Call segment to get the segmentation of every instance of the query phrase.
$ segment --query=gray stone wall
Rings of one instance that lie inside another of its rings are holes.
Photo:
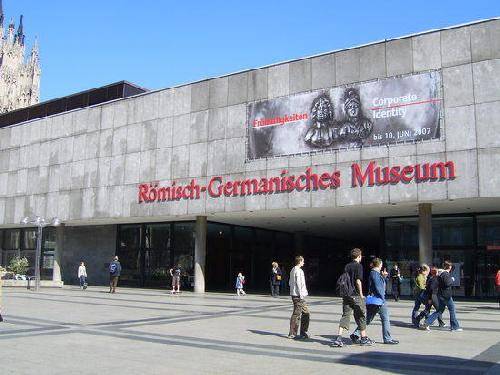
[[[414,36],[346,50],[168,89],[55,116],[0,130],[0,225],[16,225],[23,216],[34,213],[48,217],[57,216],[72,226],[95,219],[144,220],[150,217],[193,216],[199,214],[306,207],[330,207],[428,201],[499,196],[500,174],[491,173],[500,162],[500,68],[500,20],[486,22]],[[378,78],[425,71],[430,69],[441,69],[443,78],[444,108],[441,139],[415,144],[399,145],[245,162],[246,140],[245,136],[246,104],[251,101]],[[380,164],[408,164],[439,160],[455,160],[458,178],[448,182],[353,188],[345,181],[338,190],[254,196],[187,200],[150,205],[138,205],[136,184],[153,180],[186,182],[195,177],[201,184],[215,174],[235,178],[278,175],[283,167],[294,173],[312,165],[319,172],[339,169],[347,177],[351,163],[375,160]]]
[[[78,284],[78,279],[77,275],[78,267],[81,261],[85,261],[88,277],[89,285],[105,285],[109,283],[109,272],[106,264],[110,262],[116,251],[116,237],[117,225],[103,225],[101,226],[92,226],[64,227],[63,251],[61,253],[61,276],[65,284]]]

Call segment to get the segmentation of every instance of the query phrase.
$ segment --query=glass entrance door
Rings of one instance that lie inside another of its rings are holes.
[[[149,224],[145,226],[144,246],[140,249],[142,254],[141,259],[143,264],[144,286],[159,287],[165,287],[168,285],[169,275],[168,271],[172,264],[171,237],[171,224]]]
[[[122,268],[120,280],[120,284],[130,286],[143,286],[141,254],[141,238],[142,230],[141,225],[121,225],[119,232],[119,241],[117,249],[117,255],[119,258]]]

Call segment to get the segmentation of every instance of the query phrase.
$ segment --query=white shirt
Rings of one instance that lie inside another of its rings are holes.
[[[308,296],[305,280],[305,276],[303,271],[300,266],[296,266],[291,270],[289,279],[290,293],[291,296],[299,296],[301,300]]]
[[[78,277],[79,279],[82,275],[83,276],[87,277],[86,268],[85,266],[80,265],[78,269]]]

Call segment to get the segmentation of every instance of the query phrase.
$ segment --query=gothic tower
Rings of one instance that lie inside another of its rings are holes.
[[[21,14],[19,24],[16,30],[13,20],[10,21],[7,30],[4,30],[4,15],[3,11],[2,0],[0,0],[0,113],[4,113],[10,111],[35,104],[39,102],[40,78],[41,73],[39,57],[38,44],[36,39],[32,48],[30,57],[26,60],[25,57],[25,36],[23,30],[23,17]]]

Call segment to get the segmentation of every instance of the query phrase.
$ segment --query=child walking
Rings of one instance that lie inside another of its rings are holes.
[[[236,280],[236,288],[237,294],[238,296],[246,294],[243,288],[245,282],[245,278],[242,274],[241,272],[239,273],[238,274]]]

